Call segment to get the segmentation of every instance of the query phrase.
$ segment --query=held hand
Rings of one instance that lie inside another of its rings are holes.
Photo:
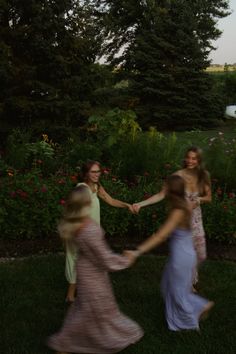
[[[127,257],[128,258],[130,263],[129,262],[129,266],[131,266],[135,263],[137,256],[136,258],[135,251],[130,250],[126,250],[123,252],[123,256]]]
[[[127,204],[127,207],[129,211],[133,214],[135,214],[135,209],[134,211],[133,205],[129,204]]]
[[[141,208],[141,207],[138,203],[134,203],[136,204],[133,204],[133,209],[135,214],[138,214]]]

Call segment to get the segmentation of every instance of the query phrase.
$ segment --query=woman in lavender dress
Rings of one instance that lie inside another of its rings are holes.
[[[204,169],[201,149],[195,147],[191,147],[186,151],[183,168],[175,173],[183,178],[185,182],[185,197],[190,203],[193,209],[191,223],[194,247],[197,254],[197,264],[200,265],[206,258],[206,245],[205,234],[203,226],[201,207],[200,204],[211,202],[211,185],[209,172]],[[160,192],[143,201],[133,205],[134,210],[137,214],[142,206],[143,207],[159,202],[165,198],[165,187]],[[195,284],[198,279],[196,267],[193,277],[193,283]]]
[[[62,354],[71,353],[98,353],[102,354],[111,353],[116,353],[128,346],[138,341],[143,335],[142,329],[133,321],[120,312],[114,296],[109,278],[108,272],[117,271],[127,268],[130,264],[130,258],[113,253],[108,247],[104,239],[102,230],[98,224],[89,217],[90,213],[91,194],[86,186],[80,185],[71,193],[66,204],[64,216],[59,225],[59,233],[63,239],[72,239],[80,254],[77,260],[76,266],[77,282],[77,297],[70,307],[61,330],[50,338],[48,344],[51,348]]]
[[[133,260],[142,254],[149,251],[163,242],[169,237],[170,255],[163,274],[161,286],[163,297],[165,302],[166,318],[169,329],[175,331],[183,330],[187,329],[192,330],[198,330],[201,317],[207,313],[214,304],[214,303],[203,298],[197,295],[192,292],[192,274],[197,262],[196,253],[194,249],[191,230],[191,210],[185,198],[185,186],[183,178],[177,175],[173,175],[168,178],[166,185],[166,196],[169,202],[170,208],[168,219],[162,227],[147,240],[138,247],[136,251],[125,251],[127,255],[133,256]]]

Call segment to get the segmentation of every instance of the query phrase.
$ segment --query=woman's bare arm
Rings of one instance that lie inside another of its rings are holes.
[[[150,237],[140,245],[136,248],[139,254],[140,255],[149,251],[158,246],[165,241],[178,225],[182,222],[185,215],[183,210],[179,209],[174,209],[171,213],[165,223]]]

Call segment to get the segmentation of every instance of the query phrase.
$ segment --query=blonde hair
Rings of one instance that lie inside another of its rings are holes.
[[[90,211],[91,197],[88,186],[84,185],[80,185],[74,189],[69,195],[65,205],[65,209],[62,217],[58,224],[57,228],[60,236],[62,239],[67,240],[72,238],[77,230],[79,229],[85,217],[89,216]]]

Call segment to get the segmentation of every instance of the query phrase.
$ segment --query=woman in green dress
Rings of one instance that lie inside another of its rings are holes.
[[[91,196],[90,216],[96,223],[100,224],[100,205],[99,198],[111,206],[121,208],[126,208],[133,212],[133,209],[131,205],[125,202],[112,198],[105,190],[102,186],[99,181],[101,174],[101,166],[99,162],[95,161],[90,161],[83,165],[82,172],[82,178],[83,182],[76,185],[78,186],[82,184],[86,185],[89,189]],[[66,278],[69,284],[66,299],[67,302],[73,302],[75,298],[76,284],[76,273],[75,266],[77,258],[77,248],[72,241],[66,241],[66,263],[65,272]]]

